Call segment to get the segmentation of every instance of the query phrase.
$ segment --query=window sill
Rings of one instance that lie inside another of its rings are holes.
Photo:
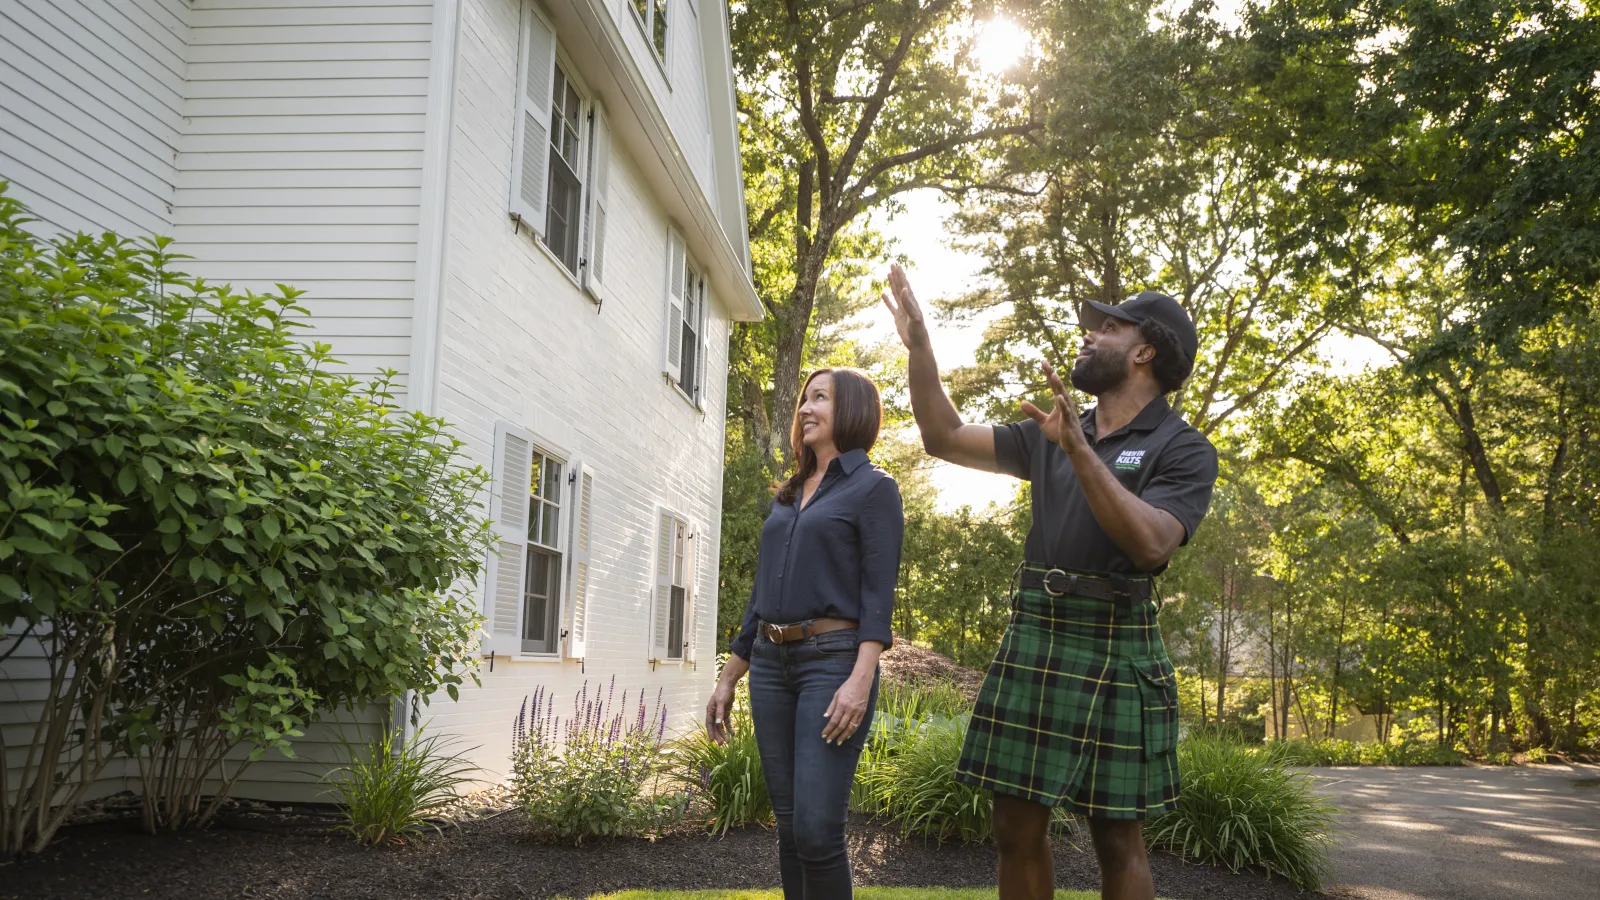
[[[520,653],[511,657],[511,661],[522,663],[559,663],[568,661],[569,659],[558,654],[546,654]]]
[[[681,385],[668,374],[663,373],[663,378],[668,384],[674,393],[678,396],[689,406],[697,412],[704,414],[704,409],[690,394],[683,389]]]
[[[580,280],[549,248],[546,244],[530,227],[527,233],[527,238],[568,281],[583,296],[596,306],[600,306],[600,301],[589,291],[582,284]]]

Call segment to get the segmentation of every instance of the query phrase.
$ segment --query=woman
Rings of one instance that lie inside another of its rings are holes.
[[[760,758],[778,826],[781,877],[786,900],[835,900],[852,896],[845,832],[848,803],[856,765],[869,732],[877,694],[879,654],[891,644],[891,615],[903,533],[903,512],[896,482],[866,459],[882,424],[878,390],[862,372],[845,369],[823,369],[808,378],[790,432],[795,471],[776,488],[775,502],[762,530],[757,571],[746,617],[707,707],[706,727],[713,741],[726,742],[729,711],[737,682],[749,671],[751,709]]]

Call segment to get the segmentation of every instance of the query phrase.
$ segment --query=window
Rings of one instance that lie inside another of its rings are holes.
[[[659,517],[655,601],[653,605],[652,658],[659,661],[693,660],[693,616],[695,599],[696,537],[687,521],[677,514],[663,510]]]
[[[558,62],[555,67],[551,102],[552,116],[550,132],[551,147],[548,176],[548,208],[545,231],[545,243],[560,262],[575,276],[579,270],[579,234],[582,185],[579,176],[580,160],[582,101]]]
[[[667,58],[668,0],[632,0],[632,6],[636,19],[659,62],[664,66]]]
[[[665,332],[664,373],[697,406],[701,405],[706,355],[707,297],[705,280],[701,268],[688,257],[683,239],[676,231],[669,231],[668,240],[667,310]]]
[[[553,654],[559,651],[563,547],[560,536],[562,509],[560,501],[565,484],[563,463],[535,450],[532,460],[528,506],[528,523],[523,610],[522,653]]]
[[[488,634],[485,649],[509,656],[583,657],[585,652],[587,598],[590,591],[592,501],[596,482],[594,469],[586,463],[545,448],[524,428],[502,421],[496,425],[495,474],[490,513],[495,533],[494,549],[489,556],[484,609]]]
[[[605,237],[605,213],[611,139],[603,109],[586,96],[571,67],[559,58],[554,30],[532,0],[525,0],[520,60],[519,97],[509,211],[543,243],[554,257],[596,300],[602,297],[601,268]]]

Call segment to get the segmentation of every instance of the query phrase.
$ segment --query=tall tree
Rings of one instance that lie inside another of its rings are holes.
[[[985,170],[980,161],[998,147],[1035,129],[1025,93],[1018,85],[982,78],[972,59],[975,18],[984,11],[969,0],[743,0],[732,7],[731,26],[749,182],[754,174],[760,190],[751,192],[751,234],[769,265],[758,265],[759,289],[771,322],[748,330],[743,339],[759,345],[770,339],[770,370],[753,366],[741,388],[737,409],[775,471],[788,459],[787,436],[782,424],[795,405],[819,288],[851,228],[867,211],[892,204],[904,192],[926,187],[956,193],[969,189]]]

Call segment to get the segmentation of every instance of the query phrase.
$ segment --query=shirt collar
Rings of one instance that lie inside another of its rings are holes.
[[[1136,431],[1145,432],[1152,431],[1162,423],[1171,412],[1170,406],[1164,396],[1158,396],[1151,401],[1137,414],[1133,420],[1113,434],[1123,431]],[[1095,417],[1096,407],[1090,407],[1081,414],[1080,420],[1087,436],[1096,437],[1096,421]]]
[[[836,464],[840,467],[843,473],[847,476],[851,475],[855,470],[868,461],[868,456],[866,450],[858,448],[844,453],[839,456],[830,464],[830,468]]]

